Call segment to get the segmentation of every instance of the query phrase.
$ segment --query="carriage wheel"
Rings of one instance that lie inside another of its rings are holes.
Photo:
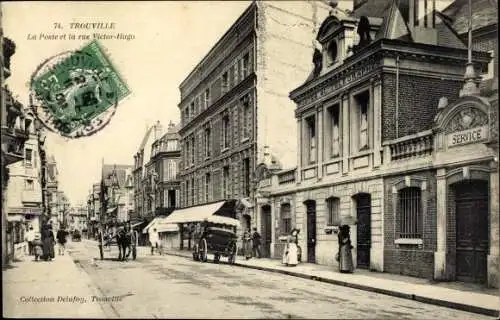
[[[207,260],[207,244],[206,239],[203,238],[200,242],[199,249],[199,258],[202,262],[206,262]]]
[[[100,259],[102,260],[104,259],[103,246],[102,244],[99,245]]]
[[[220,254],[216,254],[218,253],[214,254],[214,263],[219,263],[220,259]]]
[[[230,264],[234,264],[236,259],[237,251],[237,247],[236,242],[233,242],[229,251],[228,262]]]
[[[137,254],[137,250],[136,246],[133,246],[132,251],[132,256],[133,260],[136,260]]]

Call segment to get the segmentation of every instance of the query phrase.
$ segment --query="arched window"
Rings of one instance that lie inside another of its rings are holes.
[[[340,199],[335,197],[331,197],[327,199],[326,198],[327,206],[327,226],[336,226],[340,225]]]
[[[289,203],[285,203],[281,205],[280,215],[281,219],[280,228],[280,233],[284,235],[285,234],[290,234],[292,229],[291,208],[291,207]]]
[[[418,187],[406,187],[398,191],[398,215],[399,237],[409,239],[418,239],[422,238],[422,212],[421,189]]]

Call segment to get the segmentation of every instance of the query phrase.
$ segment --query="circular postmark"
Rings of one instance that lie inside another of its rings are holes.
[[[30,102],[33,107],[37,117],[47,129],[69,138],[77,138],[92,135],[108,124],[116,111],[119,101],[129,94],[129,90],[116,71],[98,43],[94,41],[77,51],[68,51],[61,53],[46,60],[36,69],[31,78],[30,85]]]

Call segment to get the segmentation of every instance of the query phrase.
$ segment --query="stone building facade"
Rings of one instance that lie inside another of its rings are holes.
[[[154,211],[154,215],[166,215],[172,212],[175,208],[179,206],[180,192],[180,183],[178,179],[178,171],[180,160],[180,152],[178,129],[174,123],[170,121],[166,133],[158,139],[153,142],[151,148],[151,156],[149,161],[146,166],[148,180],[145,186],[147,194],[150,194],[152,208]]]
[[[182,160],[180,169],[181,191],[181,206],[186,207],[202,205],[216,201],[234,199],[238,200],[235,212],[244,229],[260,226],[261,222],[259,213],[255,212],[255,173],[258,166],[263,160],[265,147],[269,147],[274,155],[285,165],[291,165],[296,159],[295,143],[288,138],[297,130],[293,118],[294,105],[288,98],[288,86],[299,85],[307,75],[312,32],[319,22],[327,13],[327,6],[318,1],[276,2],[254,1],[199,63],[180,85],[181,100],[179,106],[181,117],[180,139]],[[264,254],[269,256],[270,232],[264,231]]]
[[[380,1],[364,1],[351,13],[335,8],[319,29],[313,58],[315,63],[314,71],[304,84],[291,92],[290,96],[297,104],[296,112],[298,149],[297,168],[282,171],[260,182],[260,208],[269,214],[273,237],[273,254],[277,259],[283,253],[280,238],[283,226],[290,223],[300,229],[299,240],[304,261],[337,266],[334,256],[338,249],[337,234],[339,225],[350,225],[355,265],[360,268],[442,280],[461,280],[486,283],[493,287],[498,286],[498,150],[493,147],[498,141],[497,102],[481,97],[476,85],[478,80],[472,66],[480,73],[486,73],[491,56],[484,52],[472,52],[473,63],[469,64],[467,46],[452,28],[448,17],[434,10],[434,1],[423,1],[424,5],[417,5],[418,1],[389,2],[380,10]]]

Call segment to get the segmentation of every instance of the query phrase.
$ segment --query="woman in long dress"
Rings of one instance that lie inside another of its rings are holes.
[[[350,234],[350,227],[347,225],[343,225],[340,227],[340,231],[338,235],[339,247],[339,269],[341,273],[352,273],[354,270],[352,254],[351,248],[352,250],[353,246],[351,245]]]
[[[247,229],[244,234],[243,237],[243,241],[244,247],[243,249],[246,260],[250,260],[248,259],[252,258],[252,236],[249,229]]]
[[[51,261],[54,257],[54,246],[55,238],[50,225],[45,225],[44,230],[43,229],[42,234],[43,252],[44,260],[49,261]]]

